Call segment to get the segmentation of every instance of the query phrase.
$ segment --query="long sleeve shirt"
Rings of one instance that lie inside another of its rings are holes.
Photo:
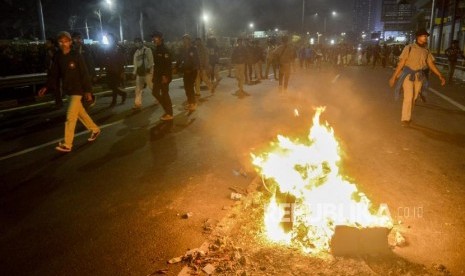
[[[154,63],[152,51],[150,48],[144,46],[140,49],[137,49],[133,56],[134,74],[136,74],[136,72],[137,68],[143,65],[145,65],[145,69],[147,73],[148,72],[152,69]]]
[[[61,79],[63,93],[70,95],[83,95],[83,93],[92,92],[92,87],[86,64],[82,55],[72,51],[67,54],[63,54],[60,50],[55,56],[54,61],[48,74],[46,86],[48,90],[56,90],[60,89],[59,84]]]
[[[170,51],[166,48],[164,44],[163,44],[156,47],[153,56],[154,63],[153,68],[153,78],[155,79],[156,77],[165,76],[171,79],[172,75],[172,57]]]

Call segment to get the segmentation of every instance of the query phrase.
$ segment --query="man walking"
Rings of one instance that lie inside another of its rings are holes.
[[[247,50],[243,44],[243,42],[242,38],[238,38],[237,41],[237,46],[233,49],[231,57],[231,62],[234,66],[235,71],[235,75],[238,82],[238,86],[239,90],[234,94],[240,97],[242,96],[246,96],[250,95],[248,93],[244,91],[243,87],[245,82],[245,70],[247,58]]]
[[[109,87],[112,91],[112,101],[109,107],[115,107],[117,100],[117,96],[120,95],[122,99],[120,103],[124,104],[127,97],[127,93],[120,87],[122,87],[125,74],[124,69],[124,55],[122,51],[118,47],[115,35],[110,33],[107,37],[108,37],[108,49],[105,50],[104,55],[104,66],[106,69],[106,74],[107,82]]]
[[[186,34],[183,37],[183,47],[176,67],[183,73],[183,79],[184,87],[187,99],[187,103],[186,109],[190,111],[195,111],[196,107],[196,101],[194,87],[195,82],[200,66],[199,56],[196,48],[192,44],[190,35]]]
[[[409,126],[411,119],[411,114],[415,101],[423,89],[425,89],[427,85],[427,78],[423,70],[430,68],[429,69],[440,78],[441,85],[445,85],[445,80],[434,63],[434,58],[430,51],[427,48],[427,41],[429,34],[425,29],[416,32],[416,41],[404,48],[400,56],[398,65],[395,71],[389,81],[389,85],[393,87],[397,81],[396,92],[397,94],[402,86],[403,90],[403,102],[401,120],[402,126]]]
[[[169,93],[169,84],[172,78],[172,59],[169,50],[165,47],[162,33],[156,31],[152,36],[153,41],[156,47],[154,53],[153,78],[153,91],[152,93],[159,102],[164,110],[164,115],[159,119],[166,121],[173,120],[173,113],[172,102]]]
[[[92,133],[88,140],[90,142],[94,141],[100,134],[100,129],[93,121],[87,113],[83,106],[81,100],[84,95],[86,101],[92,101],[92,88],[90,79],[84,59],[79,53],[71,50],[71,44],[72,40],[71,35],[67,32],[60,32],[57,38],[59,45],[61,51],[57,53],[47,78],[46,86],[39,90],[39,96],[43,96],[49,90],[53,91],[59,88],[60,79],[61,80],[63,92],[69,95],[69,104],[67,112],[67,119],[65,125],[65,130],[64,141],[60,143],[55,149],[61,152],[70,152],[72,148],[76,123],[78,119],[82,122],[87,129]]]
[[[448,65],[449,69],[448,76],[448,83],[452,83],[455,70],[458,58],[460,55],[464,60],[465,58],[465,57],[462,51],[459,47],[459,41],[457,40],[453,40],[451,46],[445,50],[446,55],[448,59]]]
[[[141,38],[135,38],[134,42],[137,49],[134,54],[133,61],[134,69],[133,73],[136,77],[135,94],[135,98],[134,103],[133,110],[140,110],[142,106],[142,93],[144,88],[147,87],[151,90],[153,89],[152,80],[153,63],[153,59],[152,50],[144,45]]]
[[[282,38],[282,44],[275,50],[276,58],[279,63],[279,87],[280,93],[284,89],[285,92],[287,90],[291,72],[291,66],[294,61],[296,57],[296,52],[293,46],[289,44],[289,39],[287,35]]]

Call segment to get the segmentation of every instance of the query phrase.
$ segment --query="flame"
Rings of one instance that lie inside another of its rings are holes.
[[[264,219],[265,231],[270,241],[297,245],[306,252],[317,252],[328,251],[331,238],[337,225],[344,225],[356,227],[392,227],[392,221],[390,215],[378,214],[373,214],[370,201],[365,194],[359,192],[355,184],[351,183],[340,175],[338,164],[341,159],[339,153],[339,144],[335,138],[333,129],[326,124],[320,125],[320,115],[326,108],[318,107],[313,118],[313,125],[310,130],[307,143],[292,140],[278,134],[277,143],[272,143],[272,150],[261,155],[256,156],[252,154],[253,163],[266,180],[266,183],[273,183],[272,196],[265,210]],[[283,229],[286,223],[289,229]]]

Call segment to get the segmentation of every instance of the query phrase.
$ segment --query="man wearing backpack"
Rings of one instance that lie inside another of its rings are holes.
[[[142,39],[137,37],[133,40],[137,49],[136,50],[133,57],[133,61],[134,69],[133,73],[136,77],[135,94],[135,98],[134,103],[133,110],[140,110],[142,106],[142,92],[145,87],[148,87],[152,92],[153,88],[152,78],[153,70],[153,57],[152,50],[144,45]]]
[[[428,80],[424,71],[429,68],[438,77],[443,87],[446,81],[434,63],[434,57],[428,49],[427,46],[427,41],[429,34],[426,30],[423,29],[416,32],[416,41],[404,48],[399,58],[399,62],[395,71],[389,81],[389,84],[392,88],[397,82],[396,89],[397,94],[402,86],[404,93],[401,120],[402,126],[408,127],[410,123],[412,111],[415,101],[421,92],[427,88]]]
[[[64,141],[60,143],[55,149],[61,152],[70,152],[72,148],[76,123],[78,119],[82,122],[87,129],[92,133],[88,140],[90,142],[94,141],[100,134],[100,128],[95,124],[86,111],[81,101],[83,97],[87,101],[92,101],[92,87],[86,64],[82,55],[72,50],[72,40],[71,35],[67,32],[60,32],[57,37],[57,40],[61,51],[56,54],[48,76],[46,86],[39,90],[39,96],[43,96],[49,90],[55,90],[60,89],[60,79],[62,89],[69,97],[69,104],[67,112],[67,119],[65,125],[65,130]]]

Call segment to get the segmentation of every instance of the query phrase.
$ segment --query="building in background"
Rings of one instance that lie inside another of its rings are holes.
[[[377,34],[381,33],[383,29],[383,24],[381,21],[381,6],[382,0],[354,0],[354,31],[358,36],[362,36],[363,40],[369,40],[369,39],[379,37]]]
[[[382,4],[381,19],[384,24],[383,35],[384,40],[390,42],[407,42],[410,40],[411,36],[415,30],[414,25],[414,18],[416,14],[416,9],[415,5],[406,1],[392,0],[382,0]]]
[[[412,5],[414,9],[414,13],[412,16],[412,23],[411,25],[412,31],[419,28],[425,28],[431,33],[429,44],[429,48],[434,52],[438,54],[443,53],[445,49],[451,45],[452,40],[459,40],[459,47],[463,50],[465,46],[465,0],[397,0],[397,6]],[[391,1],[383,0],[383,2],[393,2]]]

